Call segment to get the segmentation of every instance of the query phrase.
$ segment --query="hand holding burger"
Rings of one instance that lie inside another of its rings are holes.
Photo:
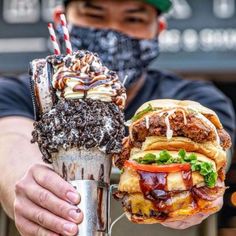
[[[220,210],[222,203],[222,199],[225,189],[224,181],[225,177],[226,155],[226,151],[231,145],[231,141],[229,136],[222,126],[217,115],[211,110],[193,101],[161,100],[155,100],[147,103],[140,107],[131,121],[129,125],[129,131],[130,135],[124,140],[122,152],[118,155],[114,156],[114,162],[122,171],[118,191],[115,195],[122,200],[123,207],[128,218],[134,223],[145,224],[161,223],[169,227],[176,228],[186,228],[194,224],[200,223],[203,219]]]

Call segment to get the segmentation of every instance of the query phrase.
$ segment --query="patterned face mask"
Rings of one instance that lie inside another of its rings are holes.
[[[119,76],[122,83],[127,75],[127,79],[125,83],[125,87],[128,88],[134,83],[141,78],[141,76],[148,66],[159,54],[159,46],[157,38],[150,40],[141,40],[132,38],[116,31],[104,29],[95,29],[80,27],[72,25],[70,29],[71,41],[73,50],[78,50],[82,49],[97,53],[101,59],[104,64],[110,69],[117,72]],[[61,29],[59,27],[58,32],[61,44],[63,44],[63,34]]]

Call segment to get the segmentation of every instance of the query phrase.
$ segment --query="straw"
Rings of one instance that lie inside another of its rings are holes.
[[[62,14],[60,15],[62,28],[64,34],[64,38],[66,46],[66,53],[68,54],[72,54],[72,44],[71,46],[69,31],[68,31],[66,18],[64,14]]]
[[[126,83],[128,78],[128,75],[126,75],[122,84],[124,87]]]
[[[58,42],[57,41],[57,40],[54,28],[52,23],[49,23],[48,26],[50,37],[54,50],[54,54],[56,55],[60,55],[61,53]]]

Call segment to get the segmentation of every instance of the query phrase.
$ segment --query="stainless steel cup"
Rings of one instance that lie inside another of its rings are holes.
[[[79,231],[78,235],[83,236],[103,236],[107,235],[109,226],[109,187],[107,184],[92,180],[78,180],[70,182],[77,190],[81,197],[81,201],[78,206],[83,213],[84,217],[83,222],[79,226]]]

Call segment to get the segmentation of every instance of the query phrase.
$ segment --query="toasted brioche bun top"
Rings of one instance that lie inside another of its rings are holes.
[[[181,100],[183,101],[178,100],[166,99],[158,99],[160,100],[155,100],[149,101],[145,103],[137,110],[135,114],[136,114],[142,111],[151,105],[154,109],[162,110],[180,108],[184,109],[187,111],[194,111],[200,113],[206,117],[214,124],[216,128],[220,129],[224,128],[223,127],[216,113],[212,110],[203,106],[199,103],[194,101],[186,100]]]

